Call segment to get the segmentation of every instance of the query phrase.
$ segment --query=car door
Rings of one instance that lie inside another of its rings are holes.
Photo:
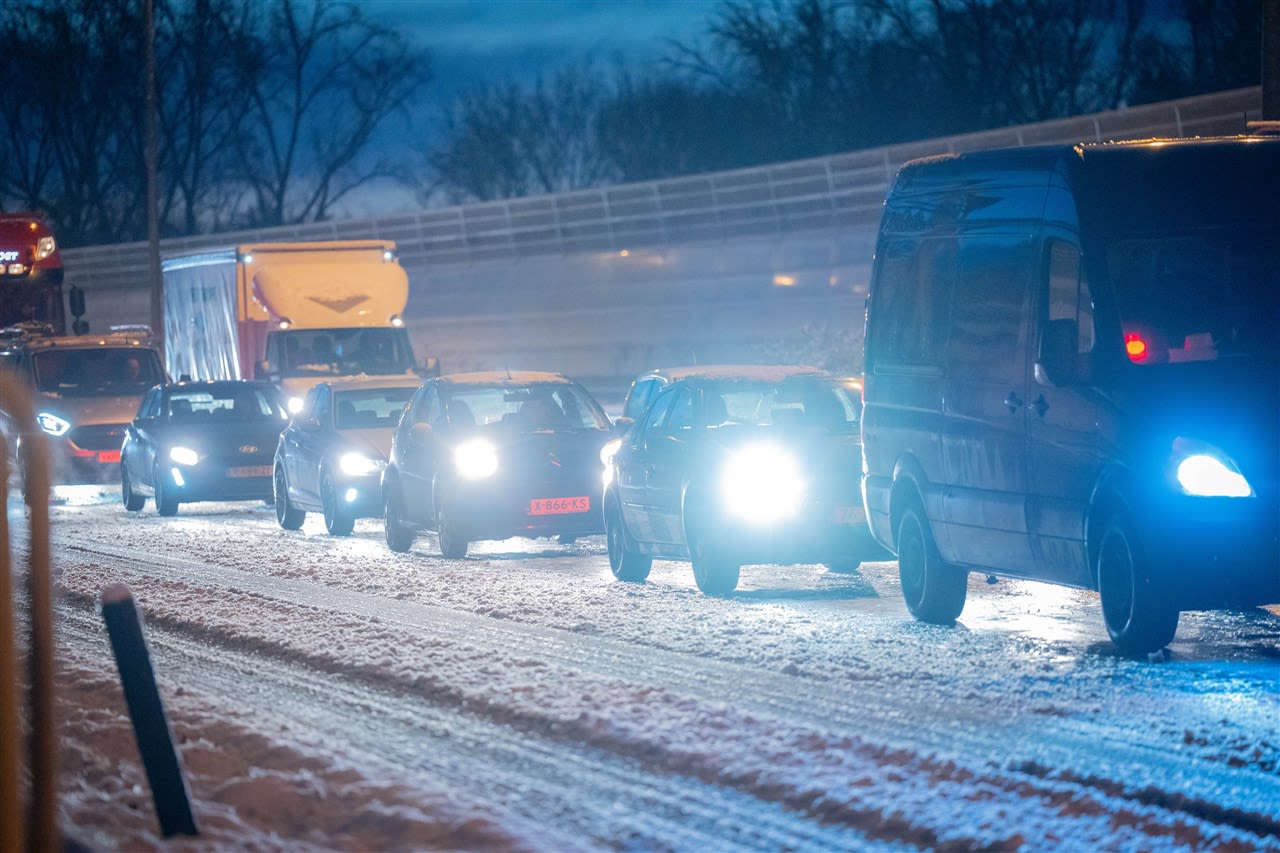
[[[435,434],[443,425],[443,410],[438,387],[430,384],[419,392],[402,421],[397,437],[400,447],[399,471],[403,512],[406,520],[416,524],[424,524],[435,518],[434,489],[439,467],[439,439]]]
[[[684,545],[682,517],[684,486],[688,479],[690,438],[694,429],[693,406],[693,392],[686,384],[675,385],[670,395],[672,401],[661,419],[648,433],[646,445],[647,464],[643,500],[648,517],[647,521],[655,542],[672,545]]]
[[[648,450],[651,435],[664,422],[674,397],[669,393],[658,397],[651,407],[644,413],[640,422],[624,436],[623,443],[615,457],[616,488],[627,531],[639,542],[650,543],[657,541],[652,524],[646,489],[650,466]]]
[[[295,435],[296,445],[293,450],[295,459],[296,479],[293,484],[300,498],[307,503],[320,504],[320,475],[326,443],[332,428],[333,390],[325,383],[314,387],[310,393],[314,395],[309,416],[300,421]]]
[[[131,482],[136,485],[152,486],[152,474],[155,454],[153,434],[158,419],[163,413],[163,394],[160,389],[154,388],[146,394],[140,405],[136,416],[127,428],[122,448],[122,465],[126,465]]]

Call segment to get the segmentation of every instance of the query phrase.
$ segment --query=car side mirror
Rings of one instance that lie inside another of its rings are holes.
[[[612,430],[615,435],[621,435],[627,432],[635,423],[635,419],[624,415],[620,415],[612,420]]]
[[[1068,318],[1049,321],[1042,334],[1039,356],[1034,366],[1035,379],[1039,384],[1058,386],[1076,383],[1082,379],[1082,370],[1087,364],[1077,350],[1079,330],[1077,322]]]
[[[413,439],[418,440],[426,439],[432,432],[432,427],[430,423],[424,421],[420,421],[412,424],[410,428],[410,434]]]

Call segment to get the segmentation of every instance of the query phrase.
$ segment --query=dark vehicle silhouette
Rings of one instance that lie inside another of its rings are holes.
[[[157,386],[148,391],[126,433],[120,459],[122,503],[130,513],[142,510],[148,496],[153,498],[157,512],[164,517],[176,515],[181,503],[204,501],[272,500],[272,461],[280,435],[287,423],[286,400],[278,388],[267,382],[226,380],[210,382],[179,382]]]
[[[471,541],[526,537],[574,537],[602,532],[599,498],[602,479],[601,450],[613,434],[612,424],[597,401],[578,383],[557,373],[521,371],[445,375],[428,381],[416,392],[393,435],[390,458],[382,480],[386,540],[392,551],[406,552],[420,530],[436,530],[442,554],[451,559],[464,557]]]
[[[1107,632],[1123,653],[1158,651],[1174,638],[1180,611],[1255,606],[1280,599],[1280,290],[1275,285],[1280,262],[1280,140],[1257,137],[1039,147],[936,157],[905,164],[888,195],[880,228],[867,310],[863,435],[865,503],[873,532],[897,553],[906,606],[917,619],[948,624],[961,615],[970,572],[1028,578],[1099,591]]]
[[[356,518],[382,516],[381,475],[389,455],[391,439],[406,403],[420,384],[419,379],[383,379],[319,383],[307,393],[301,409],[281,435],[274,463],[274,489],[277,520],[284,529],[300,529],[308,511],[322,512],[328,533],[339,536],[351,534]]]
[[[727,594],[737,587],[742,564],[824,563],[840,571],[853,571],[863,559],[885,556],[868,532],[858,487],[859,449],[859,390],[857,380],[802,366],[740,365],[666,370],[662,388],[610,455],[604,497],[605,522],[611,567],[616,577],[632,582],[646,579],[653,557],[691,561],[696,585],[706,594]]]

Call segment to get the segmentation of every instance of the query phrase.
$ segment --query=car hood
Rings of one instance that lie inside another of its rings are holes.
[[[130,422],[136,414],[142,398],[142,394],[122,396],[82,396],[66,397],[49,393],[39,393],[35,401],[37,411],[46,412],[57,415],[75,426],[101,424],[121,424]]]
[[[166,425],[152,430],[158,440],[162,443],[170,446],[177,445],[189,446],[201,452],[213,452],[223,448],[241,448],[245,446],[255,446],[259,451],[269,455],[274,452],[281,432],[284,426],[283,422],[275,424],[269,421],[243,422]]]
[[[858,433],[834,433],[821,428],[785,428],[774,426],[744,425],[726,425],[703,430],[707,461],[713,461],[747,445],[762,443],[777,444],[792,453],[810,476],[819,479],[856,479],[861,471],[860,438]]]
[[[384,461],[389,457],[394,428],[372,428],[368,429],[350,429],[340,431],[347,448],[367,454]]]

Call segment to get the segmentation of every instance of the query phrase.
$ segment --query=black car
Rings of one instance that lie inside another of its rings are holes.
[[[281,435],[274,463],[274,488],[277,519],[284,529],[296,530],[302,526],[307,511],[321,511],[329,534],[340,536],[351,534],[356,518],[382,515],[381,477],[389,452],[392,435],[407,402],[422,381],[415,377],[402,380],[356,380],[316,384],[308,393],[299,412]]]
[[[121,495],[126,510],[141,511],[148,495],[153,496],[158,513],[163,516],[175,516],[181,502],[272,499],[272,460],[281,432],[288,418],[283,394],[270,382],[238,381],[182,382],[159,385],[147,392],[126,431],[121,454]]]
[[[736,588],[743,563],[824,563],[836,570],[851,571],[864,559],[884,556],[867,529],[859,488],[860,452],[860,390],[857,380],[802,366],[743,365],[678,369],[612,453],[607,467],[603,506],[611,569],[620,580],[641,581],[647,577],[654,557],[691,561],[697,586],[706,594],[727,594]]]
[[[613,434],[612,425],[598,402],[578,383],[557,373],[523,371],[456,374],[431,379],[415,394],[394,435],[389,462],[382,478],[386,540],[392,551],[407,552],[418,530],[437,530],[443,555],[450,558],[464,557],[470,541],[513,537],[573,537],[603,532],[599,500],[603,468],[600,453]]]

